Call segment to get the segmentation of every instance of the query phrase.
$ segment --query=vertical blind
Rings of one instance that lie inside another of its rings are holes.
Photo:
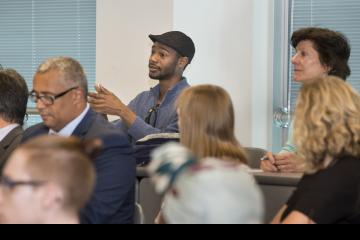
[[[290,34],[300,28],[312,26],[317,27],[322,27],[341,32],[346,35],[350,42],[352,50],[351,53],[350,66],[352,73],[348,81],[353,86],[360,91],[360,13],[360,1],[358,0],[292,0],[291,15],[291,29]],[[291,78],[290,91],[291,109],[293,112],[300,85],[294,82],[292,76],[293,69],[291,65],[291,74],[289,74]],[[294,50],[291,51],[291,57],[294,53]]]
[[[3,67],[14,68],[23,75],[27,82],[30,90],[32,87],[32,78],[39,64],[49,57],[60,56],[68,56],[77,59],[83,66],[87,75],[90,89],[92,89],[95,83],[96,45],[96,0],[0,0],[0,63]],[[30,114],[27,126],[41,120],[34,114]],[[29,109],[35,106],[29,102]]]

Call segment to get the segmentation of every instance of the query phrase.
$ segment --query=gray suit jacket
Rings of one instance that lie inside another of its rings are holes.
[[[22,127],[19,126],[11,131],[0,143],[0,173],[1,173],[6,161],[10,156],[13,151],[18,147],[21,142],[23,135],[23,131]]]

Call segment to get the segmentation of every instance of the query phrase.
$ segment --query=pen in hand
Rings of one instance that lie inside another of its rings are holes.
[[[275,162],[273,163],[271,162],[271,165],[273,165],[274,171],[279,172],[280,172],[280,170],[279,166],[277,166]],[[269,156],[263,156],[260,160],[262,161],[260,162],[267,161],[271,161],[271,160]]]

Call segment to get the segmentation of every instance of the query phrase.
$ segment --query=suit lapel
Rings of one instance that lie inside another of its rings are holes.
[[[72,136],[76,136],[80,138],[84,138],[85,136],[88,132],[93,122],[97,116],[97,115],[90,107],[90,109],[87,114],[86,114],[84,118],[76,128],[73,133]]]
[[[4,156],[5,153],[7,148],[5,144],[2,143],[4,142],[0,142],[0,156]]]
[[[14,139],[18,137],[18,136],[23,134],[23,130],[22,127],[19,126],[12,130],[0,143],[0,151],[3,150],[5,151],[12,143],[14,140]]]
[[[34,137],[45,135],[48,135],[50,130],[49,128],[42,123],[42,125],[38,128],[40,129],[37,129],[35,136],[31,136]]]
[[[22,127],[19,126],[12,130],[0,143],[0,159],[1,159],[7,155],[8,155],[8,151],[11,146],[11,145],[17,138],[22,136],[23,132],[23,131]]]

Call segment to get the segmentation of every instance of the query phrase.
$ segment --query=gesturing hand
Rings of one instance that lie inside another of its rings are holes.
[[[88,101],[90,104],[93,110],[97,112],[102,114],[115,115],[120,116],[122,111],[127,107],[123,102],[110,91],[100,85],[96,85],[96,93],[89,93],[89,96]]]
[[[132,126],[136,119],[136,114],[129,108],[117,97],[113,93],[102,86],[97,84],[96,89],[96,93],[89,93],[88,101],[92,109],[97,112],[102,114],[119,116],[128,127]]]

